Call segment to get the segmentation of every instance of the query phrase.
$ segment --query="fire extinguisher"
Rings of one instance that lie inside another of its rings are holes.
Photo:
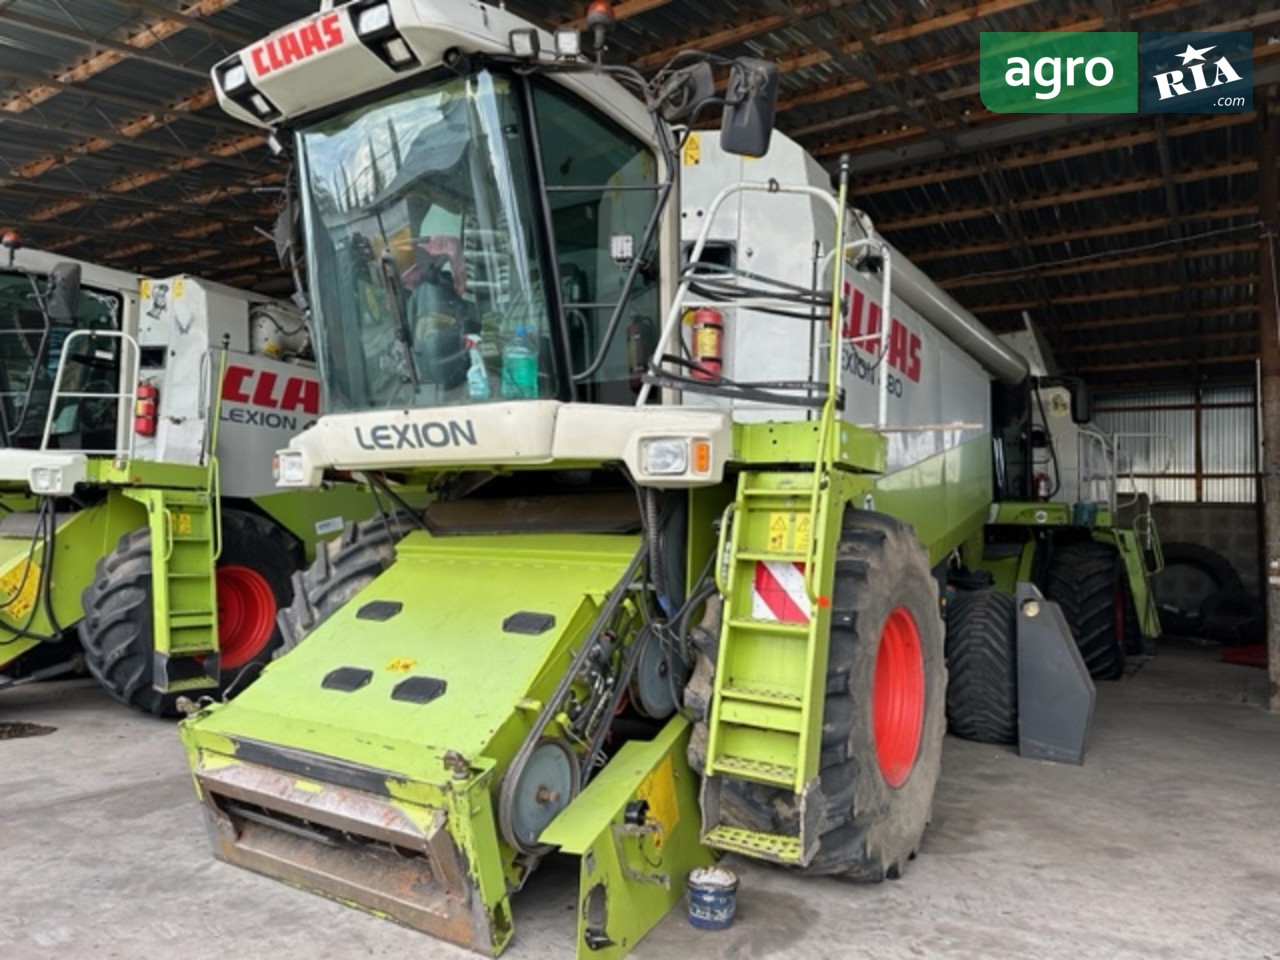
[[[692,351],[694,366],[690,372],[694,379],[705,381],[719,381],[723,366],[724,320],[723,314],[715,309],[701,308],[694,312],[692,324]]]
[[[1050,479],[1047,473],[1042,471],[1037,471],[1034,475],[1033,481],[1034,487],[1034,495],[1037,500],[1046,501],[1049,499],[1051,490]]]
[[[138,385],[136,393],[134,413],[134,429],[136,434],[145,437],[153,437],[156,433],[158,418],[158,389],[154,384],[145,382]]]

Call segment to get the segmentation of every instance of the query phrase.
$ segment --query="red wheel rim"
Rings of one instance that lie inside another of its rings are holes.
[[[873,693],[873,726],[878,763],[884,780],[895,789],[906,782],[912,770],[918,753],[923,726],[925,699],[925,681],[922,651],[918,628],[910,612],[904,607],[898,607],[891,612],[883,628],[876,660]]]
[[[255,570],[241,565],[227,565],[216,568],[216,579],[220,665],[223,669],[239,667],[258,656],[267,645],[274,631],[277,605],[274,593],[265,578]]]

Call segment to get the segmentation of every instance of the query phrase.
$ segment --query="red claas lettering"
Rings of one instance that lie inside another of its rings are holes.
[[[227,402],[246,404],[289,412],[300,411],[314,416],[319,414],[320,393],[318,380],[297,376],[286,376],[281,384],[278,375],[269,371],[257,371],[250,367],[239,365],[230,365],[227,369],[223,382],[222,399]]]
[[[344,42],[340,16],[336,11],[316,20],[271,38],[252,48],[250,57],[255,73],[260,77],[316,54],[340,45]]]

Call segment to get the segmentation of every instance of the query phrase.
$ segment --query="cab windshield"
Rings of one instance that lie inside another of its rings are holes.
[[[59,322],[48,318],[45,301],[49,283],[47,277],[14,271],[0,273],[0,447],[39,448],[44,434],[55,377],[68,335],[77,330],[120,330],[123,300],[116,294],[82,287],[71,318]],[[61,399],[50,429],[50,443],[60,449],[97,450],[115,448],[119,362],[119,341],[110,337],[77,338],[59,390],[74,395]],[[101,400],[88,395],[102,393]]]
[[[345,113],[299,132],[312,309],[328,408],[335,411],[456,404],[558,396],[562,391],[553,353],[539,239],[531,212],[534,200],[518,97],[507,77],[484,72],[439,81]]]

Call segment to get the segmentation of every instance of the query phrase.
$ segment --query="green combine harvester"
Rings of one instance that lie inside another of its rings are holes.
[[[282,641],[275,614],[292,601],[291,574],[307,565],[320,539],[375,511],[375,500],[348,482],[322,492],[277,490],[270,469],[272,451],[319,416],[320,388],[314,365],[306,360],[306,328],[296,308],[183,275],[160,281],[24,249],[11,231],[0,254],[0,688],[86,668],[115,699],[156,715],[173,715],[180,695],[222,697],[249,684]]]
[[[1145,596],[1145,578],[1120,556],[1143,545],[1113,536],[1113,504],[1056,504],[1033,485],[1039,442],[1028,365],[849,210],[847,167],[834,194],[827,171],[771,127],[778,77],[772,64],[684,53],[650,80],[599,58],[612,17],[607,4],[593,3],[586,33],[544,34],[495,6],[410,0],[356,0],[289,26],[216,66],[213,79],[225,110],[275,133],[297,164],[312,327],[327,413],[276,455],[281,486],[313,490],[344,470],[375,474],[430,492],[431,506],[347,526],[294,581],[294,603],[280,614],[287,652],[233,703],[203,705],[181,727],[218,856],[496,956],[513,937],[511,899],[551,851],[581,857],[578,956],[621,957],[684,895],[687,873],[726,851],[806,872],[873,881],[900,876],[916,853],[930,815],[948,712],[968,736],[1019,742],[1024,755],[1081,761],[1095,692],[1067,620],[1036,584],[1093,597],[1095,567],[1060,559],[1078,544],[1111,543],[1108,644],[1123,644],[1115,599]],[[722,111],[720,136],[688,128]],[[965,679],[948,690],[948,661]]]

